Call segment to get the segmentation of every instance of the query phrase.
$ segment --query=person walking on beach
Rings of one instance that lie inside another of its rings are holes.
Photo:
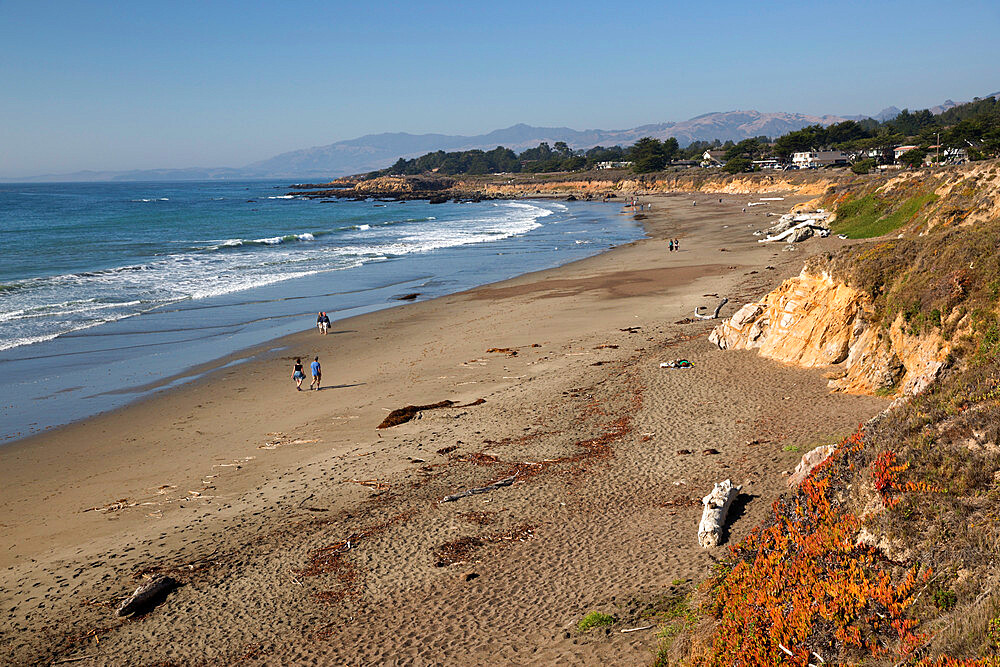
[[[319,390],[321,381],[321,366],[317,356],[311,364],[312,381],[311,382],[310,389]]]
[[[325,312],[322,312],[320,325],[321,331],[323,335],[327,335],[330,325],[330,320],[328,316]]]
[[[669,242],[669,251],[672,252],[674,251],[674,243],[673,239],[670,239]]]
[[[674,250],[680,251],[679,250],[679,239],[675,239],[673,240]]]
[[[301,385],[305,377],[304,372],[303,366],[300,358],[296,358],[294,366],[292,378],[296,383],[297,390],[301,392]]]

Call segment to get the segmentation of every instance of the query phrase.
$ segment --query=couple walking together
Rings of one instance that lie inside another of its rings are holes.
[[[321,366],[317,356],[310,365],[311,369],[312,379],[309,389],[319,390],[321,379]],[[305,378],[304,368],[300,358],[296,358],[293,370],[293,379],[296,383],[297,390],[302,391],[301,386]],[[317,322],[317,327],[322,336],[328,333],[330,325],[330,320],[328,314],[322,311],[318,313]]]
[[[319,390],[321,381],[321,366],[317,356],[310,365],[311,367],[312,380],[310,385],[310,389]],[[302,391],[301,386],[305,378],[303,366],[300,358],[296,358],[293,370],[293,379],[296,383],[297,390]]]

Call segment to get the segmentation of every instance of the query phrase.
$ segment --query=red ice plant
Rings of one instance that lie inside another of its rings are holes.
[[[793,498],[783,498],[774,503],[771,521],[758,527],[741,543],[731,549],[730,557],[710,582],[711,594],[708,610],[718,619],[712,639],[712,656],[696,662],[713,665],[763,665],[783,663],[807,665],[813,652],[827,653],[827,660],[852,649],[872,656],[889,653],[891,644],[901,657],[909,657],[926,636],[914,632],[918,622],[904,615],[913,600],[916,584],[928,581],[930,570],[911,567],[896,580],[885,567],[885,559],[877,549],[855,543],[862,521],[832,499],[829,476],[817,476],[815,470]],[[898,488],[895,475],[906,467],[896,465],[894,456],[886,456],[879,464],[881,491]],[[835,458],[859,451],[863,443],[860,431],[843,442],[835,455],[816,470],[827,469]]]

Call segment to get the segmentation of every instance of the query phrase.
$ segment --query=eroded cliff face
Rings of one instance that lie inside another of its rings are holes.
[[[803,270],[800,275],[785,282],[758,302],[744,305],[730,318],[714,329],[708,339],[722,349],[756,349],[764,357],[804,367],[831,367],[830,388],[850,393],[893,395],[919,393],[937,377],[951,348],[937,333],[915,335],[908,333],[901,315],[886,329],[877,319],[869,296],[823,273],[815,274]]]
[[[596,197],[606,193],[627,194],[647,194],[693,192],[748,195],[782,192],[793,192],[800,195],[822,195],[835,181],[823,178],[798,178],[770,175],[729,176],[716,174],[711,176],[695,175],[652,179],[634,178],[608,179],[575,179],[540,181],[536,183],[523,182],[478,184],[470,182],[461,184],[465,189],[474,190],[478,188],[487,196],[505,197],[538,194],[554,195],[588,193]]]

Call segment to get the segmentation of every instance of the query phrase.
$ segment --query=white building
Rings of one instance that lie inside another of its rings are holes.
[[[822,167],[832,165],[846,165],[849,161],[849,156],[844,151],[834,150],[827,151],[807,151],[794,153],[792,157],[792,164],[801,168]]]
[[[940,164],[962,164],[968,161],[968,156],[966,150],[961,148],[947,148],[937,145],[933,145],[928,148],[929,152],[924,159],[924,165],[933,165],[940,160]]]
[[[906,145],[904,146],[899,146],[893,149],[893,153],[894,161],[898,161],[900,157],[911,150],[917,149],[919,147],[915,145]]]
[[[605,161],[596,163],[596,169],[600,170],[613,169],[617,169],[632,168],[633,162],[631,161]]]
[[[722,150],[707,150],[702,154],[701,167],[720,166],[724,164],[725,160],[726,151]]]

